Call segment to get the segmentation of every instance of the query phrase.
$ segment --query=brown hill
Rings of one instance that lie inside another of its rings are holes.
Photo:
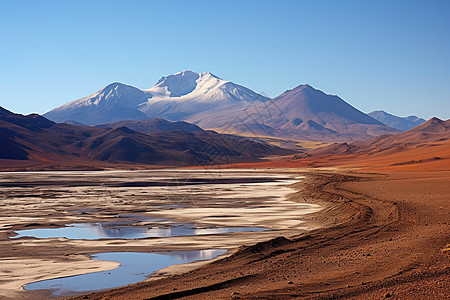
[[[0,119],[7,122],[26,128],[33,131],[39,131],[43,128],[47,128],[51,127],[55,123],[37,114],[32,114],[25,116],[20,114],[16,114],[9,111],[1,107],[0,108]]]
[[[450,139],[450,120],[444,121],[437,118],[432,118],[426,122],[406,132],[392,135],[382,135],[370,140],[354,142],[350,144],[344,143],[336,143],[329,146],[312,151],[310,154],[317,155],[341,155],[343,147],[347,149],[346,154],[371,154],[389,151],[399,151],[403,149],[414,147],[422,147],[428,145],[437,144]]]
[[[133,120],[121,121],[96,125],[95,127],[100,128],[116,128],[125,126],[133,130],[145,133],[160,131],[171,131],[178,130],[190,132],[195,132],[204,131],[199,126],[182,121],[177,121],[173,122],[162,119],[156,118],[144,120]]]
[[[450,125],[450,120],[444,121],[437,118],[432,118],[426,122],[406,132],[394,135],[384,135],[368,141],[356,142],[353,144],[361,150],[358,152],[371,153],[377,153],[400,147],[408,148],[415,147],[422,147],[426,145],[432,145],[441,142],[446,141],[450,139],[450,132],[448,129]]]
[[[450,131],[450,120],[444,121],[438,118],[434,117],[433,117],[426,122],[410,130],[411,132],[415,132],[419,131],[424,132],[446,132]]]
[[[361,141],[350,143],[335,143],[328,146],[312,150],[302,154],[298,154],[292,157],[292,164],[300,163],[306,166],[334,166],[363,167],[395,169],[414,169],[427,168],[427,170],[442,170],[445,165],[450,169],[450,120],[444,121],[437,118],[432,118],[426,122],[406,132],[393,135],[384,135],[365,141]]]
[[[174,166],[225,163],[244,161],[257,161],[266,156],[292,153],[292,151],[272,146],[245,138],[228,135],[223,135],[209,131],[190,132],[182,131],[162,131],[146,134],[123,127],[112,129],[77,126],[62,123],[58,124],[37,115],[24,116],[0,109],[0,140],[2,144],[0,151],[0,167],[4,168],[19,160],[31,163],[40,162],[46,165],[69,165],[73,162],[83,166],[88,162],[100,162],[145,164]]]

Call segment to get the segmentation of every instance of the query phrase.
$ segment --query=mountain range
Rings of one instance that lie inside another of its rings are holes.
[[[300,140],[325,141],[351,141],[368,139],[381,134],[398,133],[397,129],[392,128],[358,110],[337,96],[327,94],[308,85],[301,85],[274,98],[270,99],[247,88],[229,81],[224,80],[208,72],[202,73],[184,71],[160,79],[152,88],[144,90],[119,83],[112,83],[101,90],[86,97],[67,103],[48,112],[44,116],[56,122],[70,121],[90,125],[128,120],[145,120],[151,118],[158,118],[173,121],[184,121],[198,125],[202,128],[215,130],[219,132],[257,136],[279,137]]]
[[[425,122],[426,120],[416,116],[400,117],[390,114],[384,111],[380,110],[381,111],[374,111],[367,114],[377,120],[390,127],[397,129],[401,131],[407,131]]]
[[[449,139],[449,122],[434,118],[427,121],[414,116],[402,118],[380,111],[365,114],[335,95],[327,94],[307,84],[297,86],[272,99],[267,98],[240,85],[222,79],[208,72],[202,73],[185,71],[159,79],[154,87],[144,90],[118,83],[114,83],[91,95],[65,104],[46,113],[44,117],[36,114],[26,115],[16,114],[0,107],[0,166],[2,161],[27,161],[63,165],[66,161],[82,165],[88,162],[99,162],[172,166],[253,162],[272,156],[281,156],[296,153],[296,158],[332,155],[370,155],[400,151],[414,147],[420,150],[440,145]],[[334,144],[314,150],[310,150],[323,142]],[[305,149],[303,141],[316,141]]]
[[[258,161],[262,158],[271,155],[285,155],[294,151],[280,148],[239,136],[219,134],[213,131],[205,131],[193,125],[155,120],[146,122],[155,126],[157,130],[145,134],[123,126],[108,125],[106,129],[52,122],[44,117],[34,114],[25,116],[20,114],[16,114],[0,107],[0,165],[4,162],[7,166],[13,161],[28,161],[32,163],[55,165],[77,164],[82,166],[88,163],[98,162],[176,166],[191,165],[225,164],[230,162],[247,161]],[[168,126],[175,126],[176,130],[163,131],[158,129],[168,129]],[[191,131],[180,130],[184,128]]]

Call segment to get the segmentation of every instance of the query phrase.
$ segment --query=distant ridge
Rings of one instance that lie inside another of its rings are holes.
[[[384,111],[380,110],[381,111],[374,111],[367,114],[377,120],[390,127],[397,129],[401,131],[406,131],[425,122],[426,120],[416,116],[400,117],[390,114]]]

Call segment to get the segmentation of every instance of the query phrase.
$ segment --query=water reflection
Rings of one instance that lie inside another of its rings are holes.
[[[132,226],[118,225],[120,222],[101,222],[99,223],[90,223],[68,224],[67,226],[59,228],[41,228],[16,231],[18,235],[10,238],[33,237],[42,239],[45,238],[56,238],[79,239],[95,240],[96,239],[136,239],[156,237],[190,236],[241,232],[255,232],[268,230],[267,228],[257,227],[230,227],[208,228],[196,228],[194,224],[186,223],[164,223],[165,227],[154,227],[150,228],[139,226]],[[124,224],[124,221],[119,224]]]
[[[80,292],[114,288],[138,282],[143,280],[150,274],[156,271],[171,265],[187,263],[199,260],[209,260],[225,253],[227,250],[219,249],[207,249],[209,250],[185,251],[181,251],[162,253],[117,252],[101,253],[92,256],[92,258],[98,260],[119,262],[121,264],[118,268],[111,270],[61,278],[46,280],[28,284],[23,288],[26,290],[51,289],[54,295],[69,295],[75,292]]]

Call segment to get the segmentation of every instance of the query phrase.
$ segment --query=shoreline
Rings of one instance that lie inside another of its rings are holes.
[[[5,280],[2,296],[11,298],[22,297],[28,297],[36,299],[61,298],[57,296],[51,296],[49,290],[21,291],[13,287],[20,283],[20,287],[28,283],[60,277],[64,277],[99,271],[109,270],[115,263],[91,260],[89,255],[104,252],[126,251],[133,252],[160,252],[186,250],[196,250],[218,248],[225,249],[229,251],[226,255],[230,255],[240,246],[253,244],[258,241],[265,240],[278,236],[282,233],[297,233],[305,224],[295,225],[291,228],[282,222],[285,217],[287,221],[294,217],[289,212],[289,208],[303,207],[295,203],[290,203],[286,195],[296,191],[291,189],[292,184],[286,185],[275,185],[273,191],[269,190],[265,195],[255,195],[251,192],[250,206],[242,203],[235,208],[239,210],[240,205],[251,208],[252,218],[248,215],[248,221],[283,229],[260,232],[247,232],[210,236],[173,237],[168,240],[164,238],[152,238],[133,240],[70,240],[63,238],[57,238],[50,240],[30,238],[12,239],[8,238],[13,230],[24,229],[46,226],[62,226],[66,223],[81,222],[90,220],[107,221],[112,219],[110,213],[125,213],[118,207],[109,209],[105,207],[107,211],[87,214],[80,212],[75,215],[56,212],[67,210],[67,200],[58,200],[58,195],[52,186],[45,188],[52,192],[49,200],[39,202],[52,204],[44,210],[56,209],[49,218],[40,210],[35,213],[30,208],[35,202],[19,197],[30,193],[27,189],[11,196],[20,198],[15,203],[23,205],[14,209],[12,215],[22,216],[23,220],[14,219],[16,224],[12,227],[7,226],[0,233],[3,240],[0,244],[0,248],[3,252],[2,262],[8,261],[8,265],[4,264]],[[165,277],[180,270],[190,270],[206,263],[200,262],[186,265],[169,267],[151,275],[153,277]],[[206,211],[197,222],[225,226],[242,225],[240,219],[225,221],[214,221],[207,218],[210,212]],[[164,212],[145,214],[149,216],[159,216],[172,217],[176,220],[183,221],[183,209],[176,214],[175,209]],[[271,170],[267,172],[258,170],[259,176],[277,175],[273,178],[280,178],[289,174],[293,179],[292,172],[282,172]],[[139,208],[135,213],[143,213],[139,202],[135,202],[131,207]],[[258,206],[267,206],[260,217],[256,215],[259,210]],[[266,212],[278,216],[274,220],[266,219]],[[184,216],[185,220],[197,219],[198,215]],[[283,194],[281,203],[278,196],[274,197],[271,193],[279,194],[281,190]],[[226,176],[238,177],[242,175],[242,171],[232,170],[239,173]],[[204,197],[209,202],[217,204],[213,198]],[[234,194],[240,195],[241,191],[232,188]],[[131,192],[126,189],[130,193],[136,194],[135,198],[139,198],[135,188]],[[18,214],[24,209],[28,210],[26,215]],[[3,215],[3,223],[8,224],[7,218]],[[52,175],[40,173],[35,176],[48,176]],[[121,176],[128,176],[125,172],[119,172]],[[200,209],[203,205],[198,197]],[[73,204],[79,207],[79,201]],[[58,201],[63,201],[61,208]],[[69,197],[76,198],[73,193]],[[36,215],[42,220],[36,220]],[[17,267],[12,268],[14,262]],[[305,215],[301,214],[302,220]],[[69,222],[67,216],[71,218]]]
[[[321,299],[344,298],[377,299],[391,296],[400,298],[417,297],[417,289],[421,289],[436,299],[449,294],[448,280],[450,273],[449,256],[441,250],[447,245],[448,225],[447,221],[450,172],[416,172],[376,174],[368,170],[345,170],[332,173],[312,170],[303,182],[297,185],[301,190],[291,197],[300,202],[319,199],[322,204],[328,203],[321,211],[305,217],[307,221],[326,226],[309,232],[273,239],[250,246],[243,246],[231,255],[184,274],[157,280],[143,282],[117,289],[89,294],[89,299],[100,299],[107,297],[114,299],[138,298],[155,299],[183,298],[192,299],[231,298],[253,299],[258,297],[276,299],[308,298]],[[422,189],[431,199],[420,199]],[[418,214],[424,217],[415,220],[410,216]],[[417,207],[422,207],[423,211],[417,211]],[[399,190],[398,185],[407,187]],[[433,207],[422,206],[426,203]],[[440,214],[436,215],[436,208]]]

